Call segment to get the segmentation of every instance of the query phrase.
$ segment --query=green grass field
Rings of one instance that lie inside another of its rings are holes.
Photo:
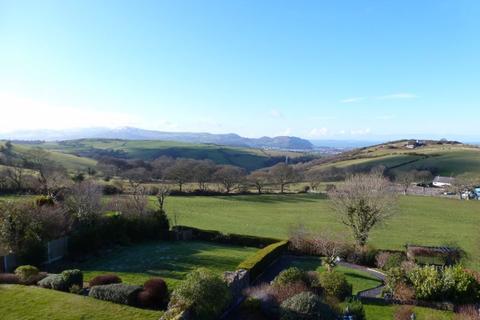
[[[204,242],[187,242],[178,241],[174,242],[156,242],[134,245],[114,250],[110,253],[74,266],[64,266],[78,268],[83,271],[86,281],[98,275],[108,273],[114,273],[120,276],[125,283],[141,285],[151,277],[160,277],[166,280],[169,289],[174,288],[177,283],[182,280],[187,273],[198,267],[205,267],[220,274],[225,271],[233,271],[239,263],[259,249],[255,248],[230,246]]]
[[[0,285],[0,319],[5,320],[35,320],[39,319],[60,320],[70,320],[89,319],[102,320],[121,319],[138,320],[159,319],[162,314],[162,311],[154,311],[135,308],[98,300],[88,297],[35,287],[30,286],[8,285]]]
[[[218,164],[229,164],[239,166],[249,170],[253,170],[272,165],[271,161],[273,157],[284,157],[287,155],[292,158],[304,155],[304,153],[276,151],[270,151],[258,149],[222,146],[211,144],[198,144],[168,141],[150,140],[134,140],[90,139],[84,139],[80,140],[75,140],[59,142],[46,142],[38,146],[48,150],[61,152],[67,154],[75,154],[87,157],[92,157],[100,152],[113,152],[128,158],[133,158],[147,160],[152,160],[162,156],[167,156],[196,159],[209,159]]]
[[[301,224],[314,231],[328,230],[340,232],[348,232],[331,209],[328,200],[318,195],[251,195],[249,196],[212,197],[171,197],[167,199],[166,208],[171,220],[180,225],[185,225],[231,233],[245,234],[281,238],[287,238],[292,227]],[[480,201],[464,201],[440,198],[426,197],[402,196],[399,201],[399,209],[396,215],[372,232],[370,242],[378,248],[393,249],[401,249],[408,243],[426,245],[458,245],[469,254],[465,265],[480,270]]]
[[[457,175],[469,172],[480,176],[480,148],[466,145],[431,145],[414,149],[407,149],[403,147],[404,142],[400,143],[389,143],[379,146],[375,146],[363,149],[356,150],[344,153],[332,158],[330,162],[312,166],[310,170],[326,169],[334,166],[340,168],[347,168],[351,167],[364,168],[372,168],[381,165],[390,168],[402,171],[406,171],[414,169],[427,169],[436,168],[439,174],[444,176]]]

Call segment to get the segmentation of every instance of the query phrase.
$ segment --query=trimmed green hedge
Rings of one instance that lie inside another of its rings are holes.
[[[253,281],[261,274],[265,271],[266,267],[275,261],[288,247],[288,241],[281,241],[270,245],[258,251],[252,256],[249,257],[238,265],[237,269],[244,269],[250,271],[250,280]]]
[[[193,239],[198,240],[214,242],[234,245],[243,246],[263,248],[264,247],[275,243],[281,241],[280,239],[271,238],[246,235],[234,234],[225,234],[215,230],[205,230],[192,227],[184,226],[176,226],[172,228],[172,232],[179,231],[191,231]]]
[[[121,283],[116,284],[102,285],[92,287],[89,292],[89,296],[101,300],[108,301],[120,304],[135,306],[137,302],[137,295],[142,291],[142,287],[140,286],[129,285]]]

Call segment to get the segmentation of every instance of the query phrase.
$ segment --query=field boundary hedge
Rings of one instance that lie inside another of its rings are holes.
[[[225,234],[219,231],[213,230],[205,230],[187,226],[176,226],[172,228],[172,232],[176,238],[175,240],[199,240],[233,245],[263,248],[272,244],[282,241],[281,239],[237,234]]]
[[[266,247],[258,251],[253,255],[249,257],[238,265],[237,269],[244,269],[250,272],[250,281],[253,282],[273,263],[288,249],[289,240],[284,240],[269,245]]]

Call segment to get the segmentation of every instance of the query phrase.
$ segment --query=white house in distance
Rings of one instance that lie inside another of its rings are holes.
[[[453,177],[449,177],[437,176],[433,179],[433,186],[438,187],[446,187],[451,186],[455,179]]]

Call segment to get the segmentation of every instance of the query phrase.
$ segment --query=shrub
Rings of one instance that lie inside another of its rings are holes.
[[[163,307],[168,297],[168,291],[167,286],[164,280],[160,278],[154,278],[145,282],[143,288],[145,289],[138,294],[138,305],[142,307],[149,308],[157,309]]]
[[[332,311],[328,305],[322,302],[321,298],[317,295],[310,292],[302,292],[288,299],[281,304],[280,311],[280,320],[296,320],[301,319],[305,320],[316,319],[332,319],[334,315]]]
[[[394,320],[410,320],[412,319],[411,316],[413,313],[413,306],[405,305],[397,307],[394,316]]]
[[[379,252],[376,256],[376,267],[385,270],[384,267],[387,262],[387,261],[391,254],[389,252],[381,251],[383,252]]]
[[[107,274],[103,275],[100,275],[95,277],[89,281],[89,286],[91,287],[100,285],[104,285],[122,283],[122,281],[120,277],[114,274]]]
[[[460,306],[457,311],[453,319],[456,320],[480,320],[480,315],[478,311],[478,308],[474,305],[467,305],[463,306]]]
[[[401,266],[404,260],[405,261],[405,255],[399,252],[394,252],[396,253],[393,253],[388,256],[386,261],[382,269],[384,270],[388,270],[395,267],[401,267]]]
[[[376,263],[376,257],[379,251],[374,247],[370,245],[366,245],[368,246],[362,247],[356,246],[349,249],[346,255],[346,260],[351,263],[372,267],[374,267]]]
[[[82,287],[78,285],[75,284],[73,285],[69,288],[69,292],[73,294],[78,294],[78,295],[82,294],[83,290],[83,287]]]
[[[19,284],[20,282],[20,280],[17,275],[16,275],[12,273],[0,273],[0,284]]]
[[[104,195],[112,195],[121,194],[123,191],[121,189],[114,185],[110,184],[106,184],[103,186],[103,190],[102,190]]]
[[[302,270],[296,267],[292,267],[282,271],[277,275],[273,281],[273,284],[277,286],[284,286],[295,283],[300,282],[304,282],[305,284],[307,280],[306,275],[306,273]]]
[[[39,281],[38,284],[40,287],[50,289],[61,291],[67,291],[68,287],[62,275],[58,274],[53,274],[49,275],[45,278]]]
[[[53,197],[49,196],[39,196],[35,198],[35,204],[40,207],[43,206],[54,206],[55,203]]]
[[[275,297],[276,301],[280,304],[284,301],[295,295],[296,295],[302,292],[309,291],[309,288],[306,286],[304,282],[300,281],[299,282],[291,283],[282,286],[276,285],[270,286],[268,292]]]
[[[349,316],[354,316],[354,320],[365,320],[365,311],[363,305],[360,300],[352,298],[350,298],[346,301],[344,311],[344,315]]]
[[[129,285],[121,283],[116,284],[102,285],[92,287],[89,292],[89,296],[97,299],[132,306],[136,305],[138,293],[143,289],[139,286]]]
[[[414,289],[409,286],[405,283],[399,282],[395,287],[393,293],[393,297],[397,300],[401,301],[406,302],[412,301],[415,297],[415,293]]]
[[[439,271],[433,266],[429,266],[425,267],[418,267],[412,270],[408,275],[409,279],[411,282],[415,291],[416,298],[418,299],[433,300],[441,297],[443,288],[443,284],[442,277]]]
[[[186,276],[185,280],[180,283],[173,293],[169,306],[181,305],[191,309],[195,316],[194,319],[216,319],[222,311],[230,302],[230,292],[227,286],[219,276],[212,272],[206,269],[201,268],[193,271]]]
[[[468,272],[459,265],[455,266],[444,268],[443,279],[443,289],[445,293],[446,298],[450,299],[456,302],[474,302],[478,294],[479,286],[475,279],[473,275]]]
[[[335,271],[327,272],[320,273],[320,283],[326,295],[334,297],[342,301],[344,299],[352,294],[352,286],[348,283],[344,274]]]
[[[283,251],[287,249],[288,245],[288,241],[281,241],[270,245],[258,251],[252,256],[240,263],[237,269],[244,269],[250,271],[250,276],[252,281],[256,279],[265,269],[269,265],[274,261],[281,255]]]
[[[407,282],[407,275],[406,275],[404,270],[400,268],[396,267],[397,268],[392,268],[387,271],[385,280],[385,284],[384,293],[387,293],[391,295],[394,295],[395,290],[399,284],[403,284]]]
[[[29,265],[23,265],[25,266],[20,266],[15,270],[15,274],[19,279],[21,282],[26,283],[39,274],[39,271],[37,267]]]
[[[66,270],[61,273],[61,275],[66,284],[67,288],[69,288],[75,285],[81,287],[79,288],[83,288],[83,274],[80,270],[76,269],[72,270]]]

